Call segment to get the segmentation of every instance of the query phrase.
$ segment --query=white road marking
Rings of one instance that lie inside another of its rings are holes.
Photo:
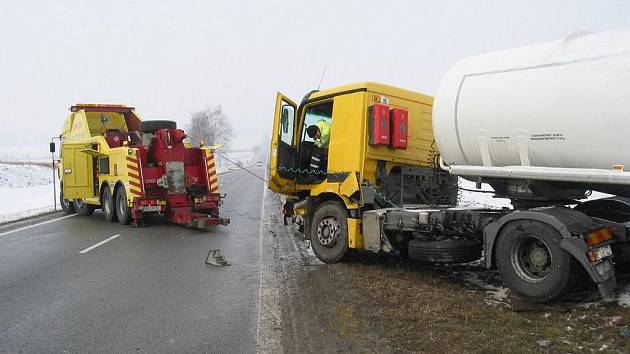
[[[70,214],[72,215],[68,215],[61,217],[55,219],[49,220],[35,224],[30,225],[15,229],[2,233],[0,233],[0,237],[14,233],[25,230],[33,228],[39,226],[51,223],[71,217],[78,215],[76,214]]]
[[[117,234],[112,236],[107,239],[102,241],[87,248],[79,252],[79,254],[83,254],[110,241],[116,238],[120,237],[120,234]]]
[[[266,183],[263,183],[263,192],[261,205],[260,220],[260,227],[259,231],[260,237],[260,248],[261,256],[260,260],[259,281],[259,293],[257,307],[256,338],[258,343],[259,332],[261,317],[262,295],[262,289],[263,267],[264,260],[263,237],[263,229],[265,210],[265,201],[267,193],[267,187]],[[265,170],[263,174],[267,181],[267,170]]]

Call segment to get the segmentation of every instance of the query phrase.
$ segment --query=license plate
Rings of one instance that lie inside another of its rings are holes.
[[[606,257],[613,255],[612,254],[611,246],[610,245],[606,245],[606,246],[601,247],[594,250],[597,260],[599,260]]]
[[[595,269],[598,274],[604,279],[606,279],[610,278],[613,273],[613,270],[612,265],[609,259],[607,259],[602,262],[596,265],[595,264]]]
[[[145,206],[142,208],[143,212],[158,212],[161,210],[159,205],[147,205],[149,206]]]

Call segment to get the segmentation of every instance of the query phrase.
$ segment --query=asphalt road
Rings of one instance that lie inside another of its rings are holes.
[[[158,218],[151,221],[148,226],[136,229],[105,221],[99,210],[89,217],[74,216],[35,226],[43,221],[59,218],[60,214],[18,225],[11,225],[0,228],[0,353],[89,352],[217,352],[242,353],[255,352],[260,273],[260,220],[264,182],[243,171],[238,171],[219,176],[221,192],[228,194],[221,214],[233,220],[228,227],[219,226],[210,233],[164,224]],[[222,268],[207,266],[204,262],[209,249],[221,249],[232,265]],[[119,234],[104,244],[83,253],[79,252]],[[253,171],[262,175],[262,166]]]

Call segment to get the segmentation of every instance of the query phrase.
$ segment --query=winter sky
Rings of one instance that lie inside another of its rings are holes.
[[[260,143],[267,144],[276,91],[281,91],[297,100],[306,92],[316,87],[324,66],[328,67],[322,84],[324,88],[360,81],[378,81],[430,94],[434,93],[441,77],[451,64],[463,57],[484,52],[563,38],[577,31],[598,31],[630,28],[630,1],[469,1],[182,1],[56,1],[0,0],[0,97],[1,117],[0,144],[18,144],[41,145],[45,153],[50,136],[57,135],[72,103],[123,103],[135,106],[144,119],[174,119],[183,127],[192,112],[207,105],[222,104],[237,133],[236,147],[249,147]]]

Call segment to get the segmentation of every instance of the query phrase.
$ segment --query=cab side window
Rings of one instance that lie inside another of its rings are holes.
[[[294,107],[287,103],[283,102],[282,105],[281,115],[280,134],[280,140],[288,145],[292,145],[293,141],[294,129]]]
[[[323,103],[319,104],[308,107],[305,114],[303,134],[302,141],[311,142],[314,140],[306,134],[306,127],[317,124],[318,121],[322,120],[332,125],[332,117],[333,101]]]

